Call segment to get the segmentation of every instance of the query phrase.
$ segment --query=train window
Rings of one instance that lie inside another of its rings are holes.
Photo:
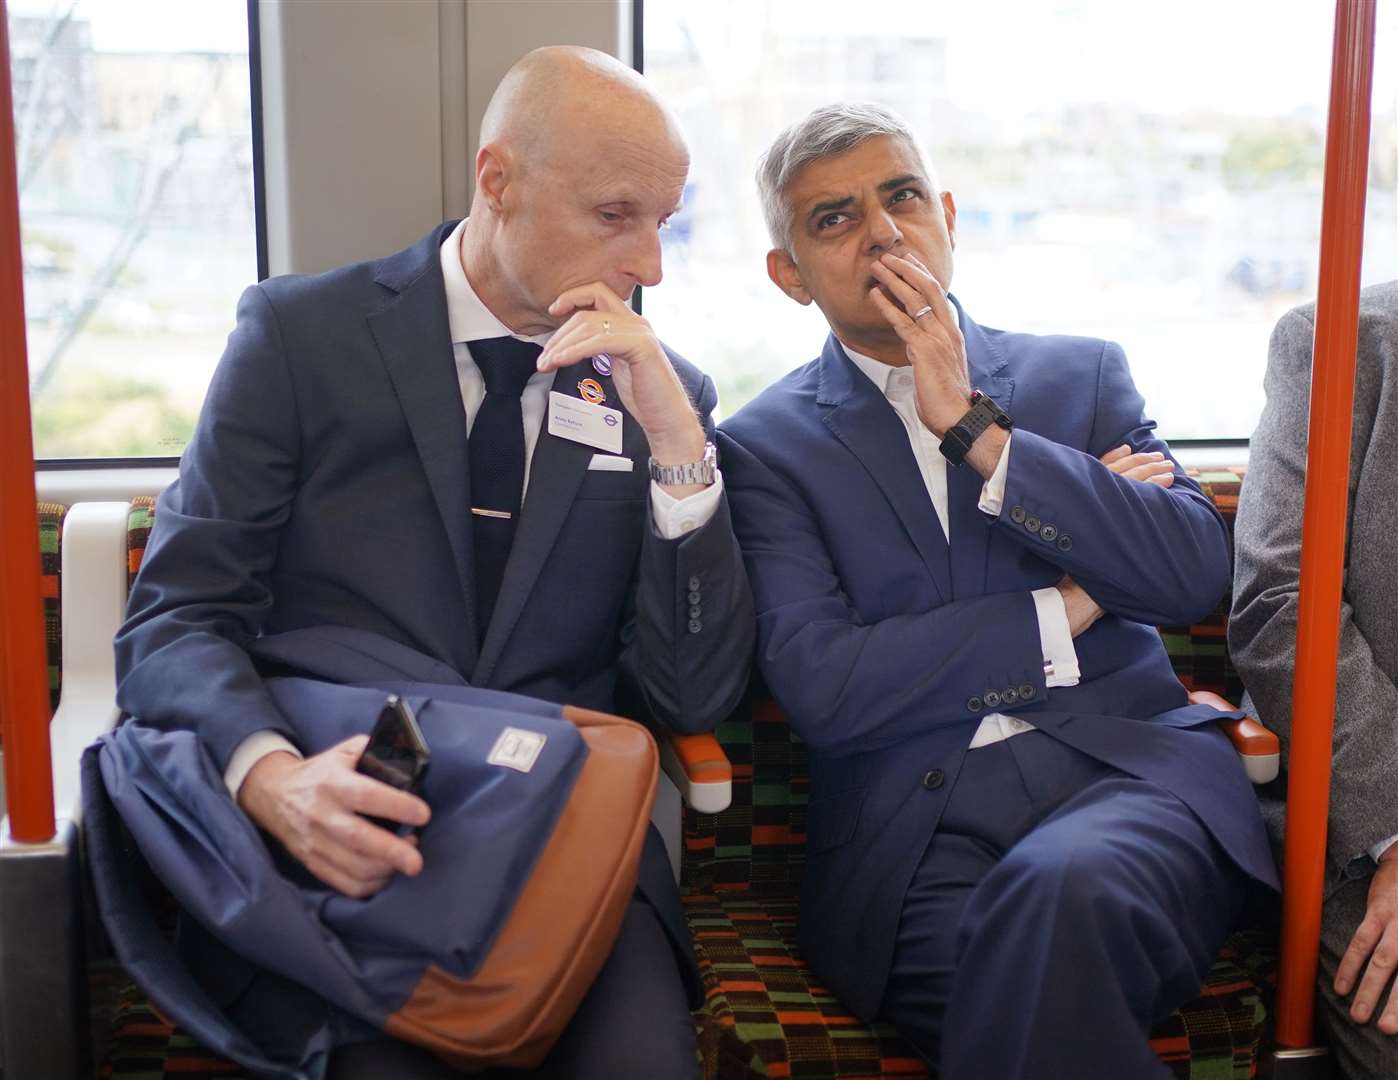
[[[645,0],[644,71],[679,110],[694,152],[686,206],[666,234],[666,283],[645,295],[645,310],[670,341],[715,376],[728,414],[781,373],[815,356],[825,330],[818,313],[784,300],[765,278],[766,235],[752,179],[756,160],[779,130],[818,105],[839,99],[879,101],[901,113],[929,145],[942,183],[958,199],[956,293],[979,323],[1016,330],[1096,335],[1121,341],[1162,432],[1177,439],[1246,438],[1259,418],[1268,334],[1284,310],[1315,296],[1333,6],[1308,0],[1183,0],[1167,5],[1122,4],[1117,0],[1026,0],[978,5],[889,0],[859,6],[843,0]],[[1398,5],[1379,6],[1363,283],[1398,278]]]
[[[8,9],[17,147],[27,332],[36,456],[42,458],[175,456],[183,449],[232,321],[238,294],[258,276],[249,82],[248,4],[240,0],[11,0]]]

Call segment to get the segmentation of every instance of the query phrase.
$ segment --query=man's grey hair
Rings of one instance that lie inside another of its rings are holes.
[[[874,137],[891,136],[903,139],[917,154],[927,171],[929,183],[937,190],[941,190],[926,156],[909,126],[891,110],[875,103],[845,103],[821,107],[783,131],[758,162],[757,180],[764,216],[774,248],[790,251],[792,235],[792,211],[786,198],[787,188],[803,167],[820,158],[841,154]]]

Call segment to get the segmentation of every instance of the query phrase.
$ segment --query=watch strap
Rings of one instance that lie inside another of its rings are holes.
[[[972,390],[970,409],[942,436],[940,452],[952,465],[960,465],[977,439],[992,426],[998,426],[1009,431],[1013,425],[1011,418],[987,395],[978,390]]]
[[[706,441],[703,455],[698,461],[669,465],[661,465],[652,458],[649,459],[649,472],[653,481],[666,486],[709,485],[715,481],[717,472],[717,457],[715,444]]]

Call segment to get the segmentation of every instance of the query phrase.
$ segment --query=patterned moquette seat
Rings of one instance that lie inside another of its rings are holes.
[[[46,646],[46,655],[51,711],[56,711],[60,699],[62,675],[61,664],[61,543],[63,523],[67,508],[59,503],[37,502],[37,513],[41,567],[41,587]]]
[[[926,1077],[922,1060],[885,1024],[866,1025],[855,1019],[805,965],[796,945],[797,897],[803,865],[809,773],[805,746],[793,735],[774,701],[757,699],[749,719],[724,723],[716,734],[733,764],[733,800],[729,809],[714,816],[686,811],[682,879],[686,913],[705,982],[706,1004],[700,1038],[706,1078]],[[1272,966],[1267,933],[1251,929],[1230,938],[1196,999],[1154,1027],[1151,1042],[1157,1053],[1181,1080],[1239,1080],[1256,1075],[1256,1059],[1266,1014],[1263,991]],[[1227,657],[1225,630],[1230,597],[1225,596],[1212,616],[1195,626],[1160,630],[1179,675],[1188,688],[1213,690],[1237,700],[1241,689]],[[1219,507],[1231,531],[1243,469],[1191,472]]]
[[[797,893],[803,864],[808,770],[805,749],[771,701],[755,701],[751,721],[729,721],[717,733],[734,765],[733,805],[721,815],[686,814],[683,871],[686,910],[705,982],[707,1002],[698,1025],[706,1078],[926,1077],[922,1063],[887,1025],[862,1025],[810,974],[796,948]],[[1256,1075],[1256,1056],[1265,1014],[1261,986],[1268,986],[1274,967],[1270,937],[1261,930],[1236,933],[1224,948],[1198,998],[1156,1026],[1151,1043],[1177,1076],[1194,1080],[1239,1080]],[[155,1012],[142,994],[128,984],[118,993],[110,1046],[99,1075],[111,1078],[242,1077],[238,1067],[204,1050]],[[1182,681],[1194,689],[1212,689],[1236,700],[1240,687],[1227,658],[1224,634],[1228,597],[1211,617],[1194,627],[1161,630]],[[135,578],[154,516],[153,499],[134,499],[128,521],[128,571]],[[1242,469],[1196,474],[1231,527]]]

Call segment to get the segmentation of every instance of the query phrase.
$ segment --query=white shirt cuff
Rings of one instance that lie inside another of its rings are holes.
[[[274,752],[285,751],[299,758],[303,757],[300,751],[279,732],[272,730],[260,730],[245,738],[238,746],[230,758],[224,777],[225,784],[231,797],[237,801],[239,791],[250,770],[264,757]]]
[[[1033,590],[1032,595],[1037,617],[1046,678],[1046,688],[1075,686],[1079,682],[1080,670],[1063,596],[1055,586]]]
[[[982,512],[998,517],[1002,507],[1007,474],[1010,449],[1013,431],[1007,437],[996,467],[992,474],[984,483],[978,505]]]
[[[716,469],[714,482],[701,491],[682,499],[677,499],[667,492],[654,480],[651,484],[651,500],[652,514],[656,529],[661,537],[668,540],[676,540],[708,523],[717,511],[723,491],[722,471]]]
[[[1370,856],[1377,862],[1382,855],[1396,842],[1398,842],[1398,834],[1375,845],[1369,849]]]

